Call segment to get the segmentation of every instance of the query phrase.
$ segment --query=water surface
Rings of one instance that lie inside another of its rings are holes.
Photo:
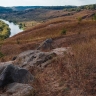
[[[24,31],[18,27],[20,26],[18,25],[16,25],[12,22],[6,21],[8,20],[0,19],[2,21],[9,25],[10,30],[11,34],[10,37],[13,36],[18,33]]]

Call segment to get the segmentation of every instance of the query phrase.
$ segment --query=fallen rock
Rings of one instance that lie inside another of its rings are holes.
[[[0,87],[2,87],[7,86],[5,85],[15,82],[22,83],[26,84],[24,83],[28,83],[33,80],[33,78],[32,74],[25,69],[15,66],[11,64],[5,66],[1,66],[0,69]]]
[[[15,83],[11,83],[13,84],[9,84],[7,87],[6,92],[8,94],[10,94],[10,96],[24,96],[29,94],[30,92],[30,90],[31,92],[33,88],[29,85],[27,84]]]
[[[46,50],[45,51],[53,49],[52,44],[52,39],[50,38],[48,39],[47,39],[41,43],[37,49],[38,50],[44,50],[42,51]]]
[[[39,50],[29,50],[24,52],[20,54],[19,53],[19,57],[18,55],[17,58],[14,62],[14,64],[19,65],[21,67],[27,68],[33,66],[35,66],[42,67],[44,63],[45,66],[45,63],[48,64],[48,63],[45,62],[47,62],[50,60],[52,60],[54,56],[55,56],[57,55],[53,52],[42,52]]]
[[[6,92],[2,94],[0,94],[0,96],[26,96],[30,94],[30,93],[33,89],[30,85],[26,84],[16,83],[10,83],[12,84],[8,84],[6,87]]]

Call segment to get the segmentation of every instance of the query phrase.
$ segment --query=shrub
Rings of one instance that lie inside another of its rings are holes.
[[[0,57],[1,59],[4,55],[1,51],[0,53]]]
[[[79,24],[82,20],[82,17],[78,17],[77,19]]]
[[[96,22],[96,13],[92,18],[92,20],[95,20]]]
[[[63,29],[61,32],[62,35],[66,35],[66,29]]]

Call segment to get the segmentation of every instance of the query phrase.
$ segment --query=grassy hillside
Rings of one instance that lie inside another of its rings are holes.
[[[47,66],[47,67],[43,69],[37,68],[30,69],[30,71],[35,77],[35,79],[32,85],[34,87],[36,96],[87,96],[96,96],[96,59],[95,61],[96,53],[96,25],[96,10],[83,10],[78,12],[74,11],[69,12],[71,11],[58,10],[60,11],[55,10],[41,9],[35,9],[37,10],[32,10],[28,12],[28,14],[23,13],[23,15],[19,13],[20,16],[25,16],[26,14],[26,19],[29,15],[28,16],[29,12],[31,17],[34,12],[34,17],[31,18],[37,18],[41,20],[47,18],[46,21],[44,21],[35,26],[31,26],[33,22],[32,21],[25,23],[25,21],[23,21],[23,25],[24,23],[27,29],[29,25],[29,28],[23,32],[19,33],[12,37],[8,38],[4,41],[0,41],[0,50],[2,57],[1,55],[0,61],[5,61],[12,60],[13,57],[26,50],[30,50],[36,49],[41,42],[48,38],[52,38],[53,39],[53,43],[52,44],[54,48],[63,47],[71,47],[71,53],[67,54],[66,52],[63,57],[58,57],[52,61],[52,63]],[[40,15],[39,11],[40,12],[42,13]]]
[[[4,55],[5,53],[5,58],[4,56],[3,60],[10,60],[15,56],[21,52],[22,52],[29,49],[34,49],[44,40],[48,38],[53,38],[54,42],[54,47],[70,46],[76,43],[86,41],[88,39],[95,38],[96,22],[94,19],[93,21],[91,14],[95,13],[95,11],[87,11],[86,10],[79,12],[74,14],[74,15],[59,17],[60,18],[51,19],[48,21],[31,28],[20,33],[16,35],[1,42],[2,45],[1,50]],[[66,30],[66,35],[61,33],[64,30]],[[63,41],[63,38],[67,39],[65,40],[67,41]],[[56,45],[56,41],[57,39],[58,43]],[[81,20],[77,19],[80,18],[81,18]],[[18,51],[15,51],[16,50]]]
[[[64,16],[68,16],[74,14],[74,12],[72,12],[61,10],[46,9],[32,9],[28,10],[22,11],[13,12],[9,14],[0,14],[0,18],[6,19],[10,21],[10,20],[13,21],[18,21],[16,22],[25,21],[31,21],[29,20],[34,21],[45,21],[49,19],[60,17]]]
[[[66,54],[64,54],[64,57],[57,57],[54,61],[41,71],[39,68],[34,68],[34,70],[30,70],[33,74],[34,72],[34,76],[36,76],[36,78],[33,84],[31,85],[35,88],[35,92],[36,96],[54,96],[86,96],[95,96],[96,94],[96,75],[96,59],[95,61],[96,53],[95,54],[96,46],[96,39],[92,39],[91,41],[86,40],[86,42],[82,42],[82,43],[79,42],[73,46],[70,47],[72,47],[72,51],[74,55]],[[39,84],[39,88],[38,86]]]

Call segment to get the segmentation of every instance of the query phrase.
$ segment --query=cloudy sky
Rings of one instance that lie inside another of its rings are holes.
[[[0,0],[0,6],[39,6],[37,5],[41,6],[45,6],[48,5],[52,6],[57,5],[55,6],[59,5],[57,6],[62,5],[81,5],[92,4],[96,3],[96,0]]]

